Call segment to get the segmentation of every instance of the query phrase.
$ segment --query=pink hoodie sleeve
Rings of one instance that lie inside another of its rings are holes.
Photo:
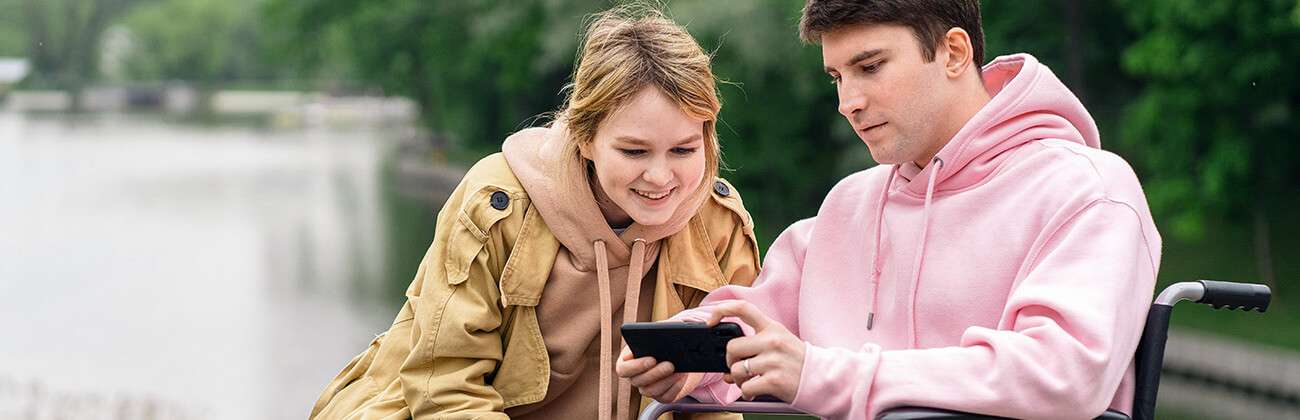
[[[764,259],[762,268],[752,287],[736,286],[724,286],[709,293],[699,307],[684,311],[674,316],[673,320],[702,322],[708,318],[709,306],[726,300],[743,300],[755,305],[766,315],[781,323],[794,334],[798,335],[798,299],[802,268],[809,238],[815,222],[813,217],[792,224],[780,235],[769,249]],[[736,387],[721,381],[722,374],[710,373],[705,376],[691,396],[703,402],[733,402],[740,398],[740,390]],[[738,319],[728,318],[724,320],[739,323],[747,335],[753,335],[753,329]]]
[[[957,347],[887,351],[870,344],[857,351],[808,346],[799,391],[792,405],[820,416],[836,418],[872,419],[882,410],[904,406],[919,406],[984,413],[1015,418],[1091,418],[1106,410],[1131,361],[1140,336],[1159,260],[1157,238],[1148,238],[1139,212],[1124,203],[1102,199],[1077,212],[1029,255],[1031,263],[1009,297],[997,329],[974,327],[966,329]]]

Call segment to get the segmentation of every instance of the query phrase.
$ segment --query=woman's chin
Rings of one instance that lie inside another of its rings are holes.
[[[667,223],[672,216],[672,212],[662,211],[658,211],[654,212],[648,212],[636,215],[632,215],[633,220],[640,225],[648,227],[658,226]]]

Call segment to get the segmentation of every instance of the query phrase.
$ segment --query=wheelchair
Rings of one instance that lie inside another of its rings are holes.
[[[1192,282],[1180,282],[1163,289],[1150,308],[1135,356],[1136,380],[1132,418],[1118,411],[1108,410],[1095,419],[1100,420],[1153,420],[1170,318],[1174,305],[1183,300],[1209,305],[1215,309],[1230,309],[1255,310],[1262,313],[1266,311],[1271,299],[1271,291],[1266,285],[1204,280]],[[700,413],[717,412],[783,414],[808,414],[775,399],[760,397],[752,401],[737,401],[729,405],[703,403],[688,398],[672,403],[651,402],[641,414],[639,420],[653,420],[666,413]],[[1001,419],[999,417],[922,407],[903,407],[883,411],[875,420],[938,420]]]

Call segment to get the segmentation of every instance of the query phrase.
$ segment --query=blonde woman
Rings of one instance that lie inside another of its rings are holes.
[[[710,290],[729,284],[749,285],[756,276],[759,261],[750,218],[734,188],[716,176],[720,154],[715,124],[720,106],[708,56],[685,30],[654,10],[623,7],[595,15],[589,26],[566,103],[550,126],[527,129],[506,138],[502,153],[490,155],[471,168],[439,214],[435,238],[407,292],[408,299],[388,331],[378,337],[330,383],[312,411],[312,418],[492,418],[545,419],[632,418],[642,403],[631,383],[614,376],[613,363],[622,345],[617,327],[626,322],[660,320],[697,305]]]

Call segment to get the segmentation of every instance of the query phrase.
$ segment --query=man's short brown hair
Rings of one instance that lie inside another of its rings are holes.
[[[984,63],[984,44],[980,12],[979,0],[808,0],[803,10],[800,22],[800,36],[805,42],[817,44],[824,34],[847,26],[861,24],[895,24],[909,27],[919,41],[925,60],[929,62],[935,58],[938,44],[949,29],[956,27],[961,28],[969,34],[973,50],[973,57],[977,65]]]

